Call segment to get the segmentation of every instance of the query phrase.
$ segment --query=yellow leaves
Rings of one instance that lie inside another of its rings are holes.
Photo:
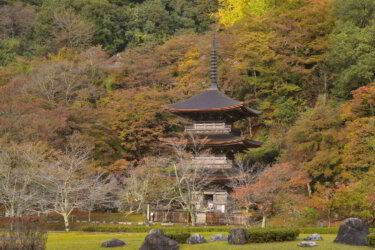
[[[232,26],[234,23],[243,18],[245,12],[246,4],[245,5],[246,0],[219,0],[219,5],[221,6],[217,15],[220,23],[227,27]]]
[[[266,0],[219,0],[219,6],[221,6],[217,14],[218,19],[220,24],[224,25],[226,27],[232,26],[234,24],[245,16],[248,15],[254,15],[256,16],[261,15],[272,8],[272,5]]]
[[[299,86],[292,84],[285,83],[281,85],[278,89],[281,93],[281,94],[285,95],[292,94],[290,93],[301,91],[301,88]]]
[[[183,61],[179,64],[178,69],[178,70],[182,72],[186,72],[190,70],[192,66],[197,66],[199,63],[199,57],[200,55],[199,51],[196,47],[192,47],[187,50],[183,57]]]
[[[177,72],[181,77],[180,76],[178,80],[178,84],[182,87],[186,87],[191,88],[192,86],[190,85],[196,85],[201,79],[197,78],[197,74],[199,77],[199,71],[201,63],[203,63],[200,59],[200,52],[196,46],[188,48],[188,49],[178,64],[177,68]]]
[[[344,104],[340,105],[340,110],[339,115],[340,113],[340,118],[344,120],[351,120],[355,118],[355,114],[352,113],[352,107],[351,103],[347,102],[348,103],[342,103]]]
[[[253,61],[254,59],[259,62],[257,63],[271,61],[276,59],[276,54],[270,48],[269,43],[275,38],[275,34],[270,31],[265,32],[253,31],[242,31],[241,34],[236,34],[237,38],[238,37],[234,43],[234,47],[237,48],[235,56],[237,58],[251,58]]]
[[[64,47],[59,50],[57,54],[49,54],[48,56],[51,61],[64,61],[66,60],[71,61],[75,61],[79,60],[79,58],[78,54],[74,49],[66,48]]]

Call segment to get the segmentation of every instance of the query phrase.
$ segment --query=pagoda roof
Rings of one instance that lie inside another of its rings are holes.
[[[220,146],[239,145],[244,147],[245,148],[253,148],[260,147],[263,143],[251,140],[231,134],[209,134],[207,135],[200,135],[200,140],[205,140],[201,143],[203,143],[208,146]],[[189,145],[195,144],[194,143],[191,139],[183,140],[178,140],[170,138],[162,138],[161,141],[168,143],[181,144],[186,143]]]
[[[206,175],[201,177],[195,177],[191,179],[200,180],[207,180],[213,182],[210,184],[212,184],[216,182],[224,182],[229,181],[233,179],[242,179],[247,177],[242,173],[241,173],[237,167],[235,167],[228,169],[214,169],[206,168],[202,167],[201,170],[205,172]],[[165,178],[172,179],[176,178],[174,172],[172,172],[168,174],[159,174],[160,177]],[[187,178],[189,178],[188,175]]]
[[[236,109],[240,110],[248,116],[252,116],[261,114],[261,111],[256,110],[245,106],[243,102],[239,102],[234,100],[218,90],[216,87],[211,87],[202,92],[187,99],[170,105],[161,106],[161,108],[174,112],[186,112],[209,111],[223,111]]]

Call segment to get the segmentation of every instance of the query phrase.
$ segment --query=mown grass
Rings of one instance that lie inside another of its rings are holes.
[[[47,246],[47,250],[100,250],[100,243],[111,238],[117,238],[126,242],[128,246],[115,248],[118,249],[139,249],[147,233],[94,233],[72,232],[67,233],[63,232],[49,232]],[[240,246],[234,246],[230,245],[226,242],[214,242],[201,245],[189,245],[185,244],[181,245],[181,250],[202,250],[200,249],[209,250],[240,250],[244,249],[263,250],[285,250],[302,249],[296,245],[303,238],[308,235],[301,234],[298,240],[292,242],[270,243],[247,244]],[[344,250],[367,249],[375,249],[370,247],[365,247],[351,246],[332,243],[336,235],[324,235],[324,241],[317,242],[318,247],[313,249],[326,250]],[[201,233],[207,240],[213,235],[217,233],[213,232],[208,232],[206,233]]]

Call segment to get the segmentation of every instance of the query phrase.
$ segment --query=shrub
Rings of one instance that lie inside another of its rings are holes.
[[[307,234],[319,233],[320,234],[337,234],[339,229],[339,227],[332,227],[326,228],[316,227],[313,227],[309,228],[299,228],[300,233]],[[369,228],[369,231],[375,233],[375,228]]]
[[[0,243],[0,250],[14,250],[18,249],[27,250],[42,250],[46,249],[47,236],[47,232],[44,225],[38,217],[22,217],[18,218],[10,218],[8,228],[2,235]]]
[[[223,227],[225,226],[217,227],[186,227],[182,226],[168,227],[153,226],[149,227],[143,226],[83,226],[81,231],[92,232],[147,232],[152,229],[161,229],[165,232],[186,232],[190,233],[203,232],[226,232],[230,229],[234,228],[236,227]]]
[[[177,225],[177,226],[170,227],[152,226],[148,227],[144,226],[83,226],[81,231],[92,232],[132,232],[145,233],[152,229],[161,229],[165,232],[185,232],[189,233],[212,232],[227,232],[235,228],[239,228],[242,226],[219,226],[197,227],[193,227]],[[268,229],[254,228],[247,228],[248,232],[252,232],[267,231],[271,230],[275,231],[279,230],[291,230],[295,232],[306,234],[311,234],[315,233],[324,234],[335,234],[339,231],[337,227],[326,228],[314,227],[309,228],[295,228],[291,229],[285,228],[272,228]],[[370,232],[375,232],[375,228],[370,228]]]
[[[185,244],[187,240],[191,235],[190,233],[184,232],[165,232],[165,236],[178,242],[182,244]]]
[[[152,229],[157,227],[134,226],[83,226],[82,229],[82,231],[91,232],[127,232],[140,233],[147,232]]]
[[[375,248],[375,233],[371,233],[373,234],[368,235],[368,242],[369,246],[374,246]]]
[[[339,228],[337,227],[331,227],[327,228],[319,227],[312,227],[308,228],[299,228],[300,232],[300,233],[307,234],[312,234],[316,233],[323,234],[337,234]]]
[[[296,238],[299,234],[299,230],[293,229],[248,229],[247,232],[248,237],[248,241],[251,243],[258,243],[271,242],[292,241],[296,240]]]

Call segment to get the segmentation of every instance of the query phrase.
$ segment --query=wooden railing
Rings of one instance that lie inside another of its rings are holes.
[[[233,164],[232,161],[228,160],[225,156],[220,157],[208,156],[206,157],[202,156],[200,157],[193,157],[191,163],[193,165],[198,165],[202,167],[203,168],[232,168]]]
[[[201,123],[194,123],[193,125],[185,127],[185,132],[189,132],[197,134],[204,133],[229,133],[231,130],[231,126],[226,124],[223,122],[203,122]]]

